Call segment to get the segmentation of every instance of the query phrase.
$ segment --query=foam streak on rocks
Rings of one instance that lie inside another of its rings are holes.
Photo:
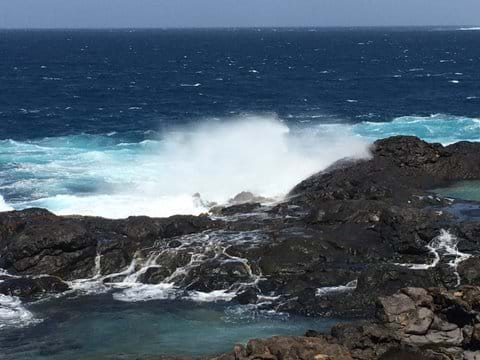
[[[368,316],[374,314],[376,297],[391,294],[404,286],[431,287],[441,285],[450,288],[457,288],[460,277],[463,284],[480,284],[480,275],[468,255],[480,253],[478,242],[480,227],[478,221],[467,218],[459,219],[448,209],[462,202],[431,195],[430,190],[459,181],[480,179],[480,143],[461,142],[448,146],[431,144],[411,136],[399,136],[377,141],[371,148],[372,158],[343,160],[303,181],[294,187],[285,201],[264,206],[264,198],[258,197],[216,209],[217,219],[209,216],[175,216],[167,218],[132,217],[122,220],[78,216],[62,217],[40,209],[0,213],[0,266],[20,278],[0,284],[0,292],[10,296],[18,293],[40,295],[53,287],[37,286],[30,276],[50,275],[49,283],[59,287],[64,279],[77,294],[109,293],[117,300],[127,302],[172,300],[219,301],[255,307],[259,310],[314,316]],[[431,253],[434,257],[434,263],[422,264]]]
[[[426,246],[435,259],[430,264],[398,264],[413,270],[426,270],[437,267],[444,258],[448,260],[448,265],[452,268],[457,279],[457,286],[461,285],[461,279],[457,270],[460,263],[470,258],[472,255],[458,251],[458,245],[459,239],[454,235],[444,229],[441,229],[441,233],[437,236]]]

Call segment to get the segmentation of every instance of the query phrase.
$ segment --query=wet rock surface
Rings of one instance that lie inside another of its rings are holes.
[[[55,277],[47,276],[40,276],[42,277],[30,278],[5,278],[0,284],[0,294],[11,296],[26,297],[38,296],[40,295],[61,293],[70,290],[70,287],[66,283]]]
[[[474,219],[459,218],[447,209],[457,201],[436,196],[427,191],[431,188],[460,180],[480,178],[480,144],[463,142],[445,147],[438,144],[429,144],[416,138],[399,136],[378,141],[372,146],[372,159],[354,162],[343,161],[297,185],[281,204],[265,206],[258,202],[265,200],[247,192],[239,194],[227,206],[214,208],[215,219],[208,216],[176,216],[165,219],[134,217],[123,220],[111,220],[89,217],[60,217],[40,208],[0,214],[0,266],[11,274],[19,276],[54,276],[66,281],[102,276],[104,282],[122,282],[126,277],[146,284],[173,283],[183,290],[207,292],[225,290],[250,303],[254,297],[243,294],[254,294],[278,297],[271,306],[282,311],[312,315],[358,315],[373,314],[376,296],[390,295],[402,287],[409,286],[453,288],[459,284],[478,284],[480,277],[475,260],[479,253],[480,222]],[[345,285],[356,281],[357,287]]]
[[[371,159],[358,161],[342,161],[298,184],[282,203],[262,205],[267,200],[248,193],[240,194],[225,206],[213,208],[211,215],[193,216],[178,216],[162,219],[139,217],[117,220],[88,217],[60,217],[40,208],[0,213],[0,267],[8,272],[0,286],[0,293],[27,296],[67,290],[72,282],[91,279],[107,285],[120,283],[124,286],[141,283],[147,285],[170,284],[179,296],[187,294],[221,292],[225,299],[266,309],[312,316],[374,317],[379,312],[377,302],[379,296],[385,319],[353,331],[351,327],[333,329],[332,335],[341,345],[323,353],[316,350],[325,345],[323,339],[297,338],[288,340],[289,347],[299,350],[284,356],[280,339],[258,342],[239,350],[235,357],[283,359],[329,358],[388,359],[406,358],[428,343],[474,355],[480,343],[480,331],[475,322],[476,310],[469,288],[460,297],[449,291],[463,285],[480,285],[480,220],[452,210],[464,202],[438,196],[428,191],[460,180],[480,180],[480,144],[463,142],[444,147],[439,144],[429,144],[414,137],[400,136],[377,141],[373,146]],[[415,293],[397,292],[404,287],[425,288],[437,287],[435,291],[425,290]],[[60,282],[43,285],[35,283],[37,276],[48,276]],[[389,350],[392,343],[399,345],[396,353]],[[361,344],[355,349],[346,339]],[[469,201],[469,210],[480,205]]]

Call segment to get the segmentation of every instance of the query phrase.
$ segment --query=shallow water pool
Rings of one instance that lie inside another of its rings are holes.
[[[301,335],[308,329],[325,330],[331,327],[336,321],[329,319],[310,319],[263,312],[243,306],[227,306],[227,304],[203,304],[186,301],[159,301],[128,303],[113,300],[110,294],[72,298],[58,298],[25,306],[41,322],[21,328],[8,328],[0,329],[0,358],[20,360],[28,359],[41,360],[80,359],[134,359],[140,355],[164,354],[187,355],[195,356],[230,351],[235,343],[242,343],[252,338],[276,335]]]
[[[480,181],[463,181],[455,184],[449,187],[437,189],[434,192],[440,195],[453,198],[474,201],[480,201]]]

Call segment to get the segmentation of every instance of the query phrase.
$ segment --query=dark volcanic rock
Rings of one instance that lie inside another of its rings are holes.
[[[453,201],[430,194],[429,189],[459,180],[480,179],[480,144],[464,142],[445,147],[439,144],[429,144],[411,136],[400,136],[377,141],[372,148],[372,158],[359,161],[342,161],[298,184],[285,202],[267,207],[259,205],[263,200],[244,192],[234,199],[231,206],[213,209],[225,219],[213,220],[207,216],[175,216],[163,219],[140,217],[117,220],[88,217],[60,217],[40,209],[0,213],[0,267],[21,276],[46,274],[69,280],[96,276],[106,283],[120,281],[135,271],[139,282],[153,284],[169,281],[184,290],[210,291],[232,289],[238,291],[236,301],[247,304],[260,301],[262,295],[279,297],[272,301],[271,308],[307,315],[342,315],[361,316],[373,314],[377,296],[389,296],[405,286],[455,288],[460,284],[479,284],[480,275],[475,262],[480,255],[480,222],[465,218],[460,218],[449,210]],[[130,265],[130,274],[124,273]],[[473,255],[467,261],[466,254]]]
[[[252,287],[249,288],[239,293],[234,299],[236,301],[240,304],[244,305],[249,304],[253,304],[257,302],[258,298],[258,290]]]
[[[480,144],[464,142],[444,147],[439,144],[430,144],[411,136],[397,136],[376,141],[372,148],[372,159],[351,163],[337,165],[302,182],[291,191],[291,196],[297,196],[297,202],[303,202],[312,203],[320,200],[375,199],[395,198],[400,199],[417,191],[435,188],[455,181],[480,179]]]
[[[94,276],[95,256],[101,255],[101,269],[104,274],[118,272],[132,261],[135,251],[142,247],[150,246],[155,242],[216,227],[220,223],[203,216],[178,216],[162,219],[153,219],[145,217],[134,217],[123,220],[111,220],[87,217],[58,217],[45,210],[37,209],[0,213],[0,267],[19,274],[40,275],[46,274],[56,276],[68,280]]]
[[[12,296],[27,297],[49,293],[59,293],[64,292],[70,289],[68,285],[56,277],[42,276],[43,277],[29,278],[8,278],[0,282],[0,294]]]
[[[220,257],[214,259],[205,261],[199,266],[191,270],[184,281],[187,290],[196,290],[206,292],[231,288],[230,287],[235,283],[240,282],[248,282],[250,279],[250,271],[244,262],[228,260],[223,261]]]
[[[229,216],[239,214],[248,214],[258,210],[262,207],[260,203],[241,203],[233,205],[225,206],[220,206],[212,208],[210,211],[212,214],[220,216]]]

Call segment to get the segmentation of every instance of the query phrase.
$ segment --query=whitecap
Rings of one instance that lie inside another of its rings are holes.
[[[64,79],[57,77],[56,77],[44,77],[41,79],[48,81],[60,81]]]
[[[201,83],[187,84],[189,83],[183,83],[179,85],[182,87],[198,87],[202,85]]]
[[[7,296],[0,293],[0,329],[8,327],[23,327],[42,321],[35,318],[33,314],[24,307],[18,297]]]
[[[387,137],[394,136],[399,134],[416,136],[430,142],[439,142],[445,145],[460,141],[480,141],[480,120],[475,118],[456,116],[445,114],[434,114],[430,116],[407,116],[396,118],[389,122],[379,122],[365,121],[352,126],[352,131],[357,134],[374,140]]]
[[[480,27],[463,27],[456,30],[463,31],[480,31]]]

